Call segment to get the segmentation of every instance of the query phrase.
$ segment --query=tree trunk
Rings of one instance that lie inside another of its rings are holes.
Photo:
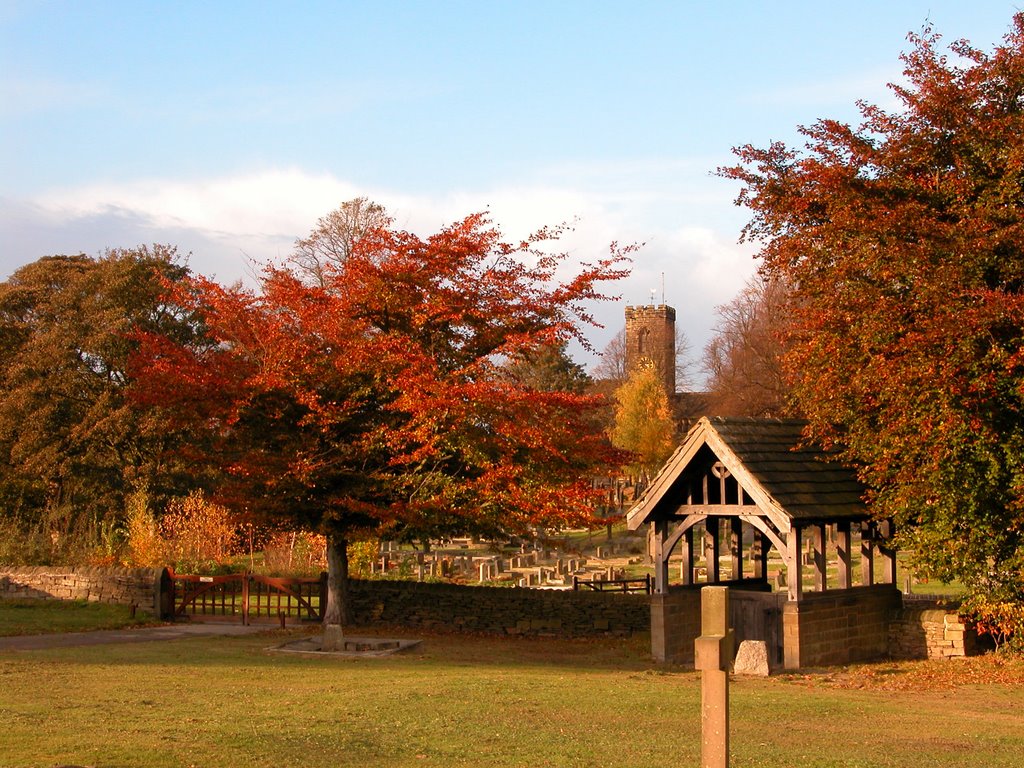
[[[329,651],[342,650],[344,646],[343,635],[343,626],[351,622],[351,613],[348,601],[348,571],[347,540],[342,536],[333,534],[328,537],[327,548],[328,574],[328,588],[327,603],[323,621],[324,629],[322,650]]]

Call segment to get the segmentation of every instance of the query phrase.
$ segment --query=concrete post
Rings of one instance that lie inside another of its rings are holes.
[[[734,638],[732,630],[728,628],[729,612],[728,588],[709,586],[701,589],[701,636],[695,640],[695,668],[701,672],[701,721],[702,729],[701,768],[728,768],[729,758],[729,671],[732,665],[734,650]]]

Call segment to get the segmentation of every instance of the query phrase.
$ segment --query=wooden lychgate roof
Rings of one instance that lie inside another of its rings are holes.
[[[788,530],[791,523],[825,523],[869,518],[863,499],[864,490],[852,470],[834,461],[821,449],[807,443],[803,437],[804,421],[783,419],[704,417],[699,420],[627,516],[629,528],[634,530],[652,520],[672,518],[694,509],[693,492],[695,479],[713,467],[719,475],[723,467],[739,486],[734,505],[739,507],[756,505],[762,515],[769,517],[780,531]]]

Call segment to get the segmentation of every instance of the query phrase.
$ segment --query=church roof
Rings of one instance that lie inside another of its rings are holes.
[[[864,489],[851,469],[836,462],[821,448],[807,443],[803,437],[804,421],[783,419],[704,417],[698,421],[637,503],[627,514],[628,527],[635,529],[652,520],[674,516],[679,508],[687,503],[687,489],[692,475],[713,460],[721,462],[743,490],[742,498],[751,501],[782,527],[789,528],[789,522],[829,522],[864,519],[869,516],[863,501]]]

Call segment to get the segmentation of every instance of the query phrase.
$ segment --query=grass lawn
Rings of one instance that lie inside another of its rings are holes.
[[[420,634],[425,643],[408,653],[384,658],[329,659],[270,654],[265,649],[295,635],[277,632],[265,635],[0,653],[0,765],[187,766],[495,766],[691,766],[699,764],[699,675],[649,662],[647,638],[576,641],[556,639],[503,639],[460,635]],[[733,767],[962,765],[1017,768],[1024,750],[1024,663],[987,658],[943,663],[921,662],[838,669],[818,674],[735,680],[731,686]]]
[[[140,611],[133,619],[128,607],[79,600],[71,601],[28,599],[0,600],[0,636],[27,635],[55,632],[72,632],[105,629],[115,629],[153,623],[152,617]]]

